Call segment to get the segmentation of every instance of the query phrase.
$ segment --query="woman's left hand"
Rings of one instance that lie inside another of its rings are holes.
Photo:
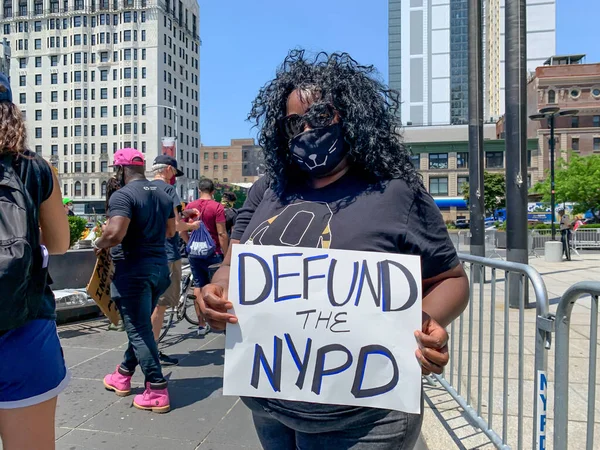
[[[415,336],[417,340],[419,348],[415,352],[417,358],[422,368],[422,372],[425,376],[431,373],[441,374],[449,361],[448,348],[448,334],[444,328],[427,314],[423,311],[422,330],[415,331]]]

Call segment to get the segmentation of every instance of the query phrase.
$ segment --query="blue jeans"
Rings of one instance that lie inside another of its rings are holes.
[[[210,281],[214,272],[210,267],[216,264],[220,264],[223,260],[223,255],[218,254],[205,259],[203,258],[199,258],[189,257],[188,259],[193,277],[193,286],[197,288],[201,288],[210,283]]]
[[[422,415],[371,408],[357,408],[357,413],[331,420],[333,418],[315,416],[312,420],[299,417],[291,410],[285,413],[268,408],[253,398],[243,397],[243,402],[251,409],[254,423],[259,439],[264,450],[319,450],[324,449],[347,450],[413,450],[419,435],[422,422]]]
[[[129,344],[125,352],[121,368],[126,373],[133,374],[138,364],[145,376],[145,381],[159,386],[167,383],[162,373],[157,346],[152,329],[151,318],[152,313],[158,302],[159,298],[166,290],[170,284],[169,269],[165,260],[165,264],[148,264],[130,265],[123,263],[117,263],[111,287],[111,295],[120,312],[128,338]]]

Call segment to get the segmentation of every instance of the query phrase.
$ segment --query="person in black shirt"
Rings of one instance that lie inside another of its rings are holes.
[[[94,244],[97,253],[120,244],[122,252],[113,255],[115,270],[111,287],[111,295],[121,314],[129,340],[129,344],[122,362],[115,371],[104,378],[104,386],[120,396],[127,396],[131,390],[131,377],[139,363],[144,374],[146,389],[143,394],[135,396],[133,403],[136,408],[168,413],[170,404],[166,380],[162,374],[157,345],[152,330],[151,315],[160,297],[170,285],[168,262],[165,247],[165,238],[171,238],[175,235],[176,229],[172,199],[163,191],[146,179],[144,173],[145,161],[142,153],[134,149],[126,148],[115,153],[114,164],[117,168],[116,177],[122,187],[111,195],[109,202],[108,222],[101,237]]]
[[[55,298],[50,287],[51,280],[48,274],[49,255],[65,254],[69,247],[69,226],[62,202],[60,185],[55,172],[42,156],[27,149],[27,126],[23,114],[12,101],[12,91],[6,74],[0,73],[0,447],[7,449],[49,449],[55,446],[55,414],[58,395],[66,389],[70,378],[57,332]]]
[[[272,79],[259,92],[249,116],[259,128],[259,143],[264,150],[266,175],[252,187],[232,234],[232,242],[381,252],[420,255],[422,264],[423,328],[414,332],[420,347],[415,354],[424,374],[441,372],[448,361],[447,334],[444,328],[460,315],[468,303],[469,284],[450,239],[439,209],[425,189],[398,134],[399,94],[386,88],[378,79],[373,66],[361,66],[347,54],[320,54],[310,61],[301,50],[293,50]],[[264,398],[242,398],[252,412],[258,435],[265,450],[305,448],[341,448],[390,450],[413,449],[420,430],[422,415],[371,408],[310,403]],[[227,323],[237,323],[237,318],[227,311],[234,306],[227,298],[230,257],[230,252],[210,284],[203,289],[201,308],[212,328],[223,329]],[[376,327],[377,323],[365,323],[365,327]]]
[[[187,223],[180,219],[181,202],[174,186],[176,178],[184,174],[178,167],[177,162],[173,157],[166,155],[160,155],[155,158],[151,171],[155,174],[152,183],[167,194],[171,200],[174,210],[177,233],[171,238],[166,239],[165,244],[170,274],[170,286],[159,299],[156,307],[152,315],[152,321],[154,336],[157,341],[162,327],[167,307],[177,307],[181,293],[182,265],[182,257],[179,247],[180,231],[188,232],[199,228],[199,221]],[[178,365],[178,359],[168,356],[159,350],[159,358],[163,366]],[[194,218],[200,213],[196,210],[186,210],[187,218]]]
[[[232,192],[225,192],[222,196],[221,203],[225,209],[226,225],[226,229],[229,237],[231,233],[236,221],[238,212],[235,206],[237,200],[237,196]]]

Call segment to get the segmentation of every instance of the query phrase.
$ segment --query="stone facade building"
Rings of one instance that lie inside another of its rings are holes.
[[[257,180],[259,176],[263,174],[262,163],[262,148],[256,144],[253,138],[247,139],[232,139],[229,146],[200,146],[200,165],[199,170],[201,177],[205,177],[218,181],[229,183],[251,183]]]
[[[134,147],[145,153],[149,163],[161,152],[161,136],[177,137],[178,159],[184,175],[178,184],[182,198],[188,198],[187,188],[198,178],[199,146],[199,6],[195,0],[3,0],[3,7],[0,11],[0,27],[11,48],[12,60],[10,71],[14,100],[27,118],[30,148],[43,155],[58,170],[62,193],[74,200],[77,213],[91,213],[92,208],[103,212],[106,181],[111,173],[110,165],[115,151],[123,147]]]

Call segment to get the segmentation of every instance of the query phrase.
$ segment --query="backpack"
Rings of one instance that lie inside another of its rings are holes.
[[[188,257],[191,258],[206,259],[212,257],[216,251],[216,245],[214,241],[202,219],[204,210],[205,210],[207,206],[206,204],[200,215],[200,227],[192,232],[189,239],[186,249],[187,249]]]
[[[10,154],[0,158],[0,306],[0,330],[10,330],[18,327],[35,317],[43,303],[43,294],[46,280],[41,271],[42,261],[38,223],[37,210],[29,193],[12,165],[13,158]]]

